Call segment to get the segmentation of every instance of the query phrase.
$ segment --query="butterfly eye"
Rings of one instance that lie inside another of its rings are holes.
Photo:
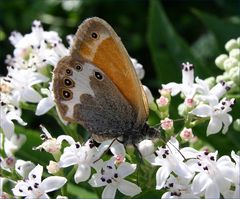
[[[99,72],[96,71],[95,74],[96,79],[101,80],[103,80],[103,75]]]
[[[69,69],[66,69],[65,73],[66,71],[66,75],[72,75],[72,70],[68,68]]]
[[[68,100],[72,99],[72,92],[71,91],[67,89],[63,89],[62,92],[62,96],[64,100]]]
[[[78,63],[75,67],[76,70],[78,71],[82,71],[82,66],[79,64]]]
[[[74,81],[72,79],[68,78],[64,78],[63,80],[63,84],[68,87],[74,87]]]
[[[92,32],[91,35],[91,36],[93,39],[97,39],[98,38],[98,34],[96,32]]]

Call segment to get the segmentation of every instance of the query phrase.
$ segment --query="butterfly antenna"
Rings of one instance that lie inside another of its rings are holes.
[[[102,156],[106,154],[115,141],[119,139],[116,138],[115,137],[107,148],[105,151],[104,149],[104,151],[100,156],[100,157],[96,159],[93,163],[95,163],[100,160]]]
[[[179,149],[175,146],[173,145],[175,144],[171,143],[171,141],[169,142],[168,143],[176,149],[183,158],[185,160],[187,160]],[[171,152],[170,146],[169,149]],[[167,144],[166,143],[166,145],[167,145]],[[173,153],[173,152],[172,151],[172,153]]]
[[[170,142],[167,143],[160,135],[159,139],[166,145],[169,143],[171,145],[176,149],[183,158],[185,161],[186,159],[179,149],[176,147]],[[161,127],[160,123],[153,126],[153,128],[154,128],[160,132],[161,130],[162,129],[163,130]],[[182,121],[185,119],[180,118],[182,119],[176,119],[172,121],[176,122]],[[169,150],[171,150],[170,147]]]

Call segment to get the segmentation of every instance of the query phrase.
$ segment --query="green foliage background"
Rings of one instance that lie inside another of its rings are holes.
[[[0,74],[6,75],[6,68],[4,61],[7,54],[12,54],[13,48],[7,38],[14,29],[24,34],[30,32],[32,21],[37,18],[42,21],[45,30],[56,30],[64,40],[66,35],[75,33],[79,24],[87,17],[97,16],[102,18],[109,22],[121,38],[130,55],[138,60],[144,67],[146,73],[143,83],[151,89],[155,97],[159,97],[158,90],[162,83],[175,82],[181,82],[181,74],[180,63],[190,61],[195,65],[195,76],[199,76],[202,79],[212,76],[216,76],[222,73],[214,64],[215,58],[220,54],[225,53],[224,45],[229,39],[240,37],[240,0],[234,0],[128,0],[80,0],[80,4],[69,10],[64,9],[62,0],[0,0],[0,70]],[[40,157],[43,155],[38,153],[28,154],[29,150],[40,143],[39,136],[39,124],[44,124],[52,132],[54,131],[61,135],[61,130],[49,116],[33,117],[33,112],[25,110],[23,114],[24,120],[28,122],[28,129],[32,128],[31,132],[21,127],[17,127],[17,132],[26,134],[28,138],[33,140],[32,145],[24,146],[23,150],[17,155],[24,159],[29,159],[34,161],[37,157],[40,161],[46,164],[50,157]],[[210,144],[219,151],[220,155],[229,154],[231,150],[239,151],[240,147],[240,133],[236,131],[231,127],[226,135],[219,134],[206,137],[206,125],[199,128],[194,129],[194,133]],[[177,106],[182,100],[177,97],[171,106],[171,119],[178,119]],[[240,103],[239,98],[232,113],[234,119],[239,118]],[[82,198],[89,196],[95,197],[84,188]],[[76,196],[79,187],[71,186],[72,194]],[[152,195],[141,195],[136,198],[154,197],[157,192],[151,192]],[[180,128],[183,124],[176,124],[176,129]],[[151,119],[156,119],[153,113]]]

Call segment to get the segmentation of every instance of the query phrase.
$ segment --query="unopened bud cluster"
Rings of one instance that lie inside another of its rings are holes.
[[[215,61],[215,64],[221,69],[225,71],[222,75],[218,76],[217,75],[216,81],[218,82],[223,81],[227,82],[229,81],[231,85],[231,91],[235,93],[239,93],[240,89],[240,37],[236,38],[238,39],[232,39],[228,41],[225,45],[225,49],[227,50],[228,54],[222,54],[217,57]]]

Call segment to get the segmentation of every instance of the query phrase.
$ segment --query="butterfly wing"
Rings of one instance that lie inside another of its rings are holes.
[[[142,86],[140,81],[137,76],[135,70],[127,52],[120,39],[108,23],[101,19],[96,17],[94,17],[84,21],[80,26],[76,34],[75,40],[71,52],[72,57],[87,61],[93,63],[103,71],[116,86],[129,103],[134,109],[137,115],[136,125],[139,125],[145,122],[148,116],[148,105],[145,94],[142,90]]]
[[[53,85],[53,89],[57,106],[62,117],[66,120],[80,123],[90,132],[94,134],[109,138],[118,137],[131,130],[136,122],[136,113],[132,106],[128,102],[115,85],[101,69],[97,68],[94,64],[72,58],[71,56],[67,56],[60,60],[54,72]]]

